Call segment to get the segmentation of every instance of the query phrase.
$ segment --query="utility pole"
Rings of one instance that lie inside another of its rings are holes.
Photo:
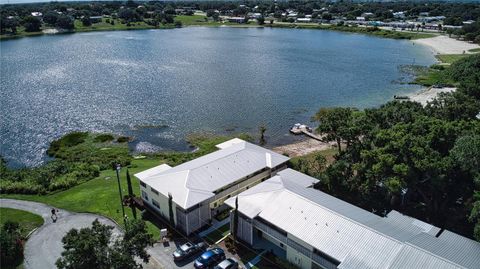
[[[120,198],[120,202],[122,210],[122,218],[124,222],[125,228],[126,226],[126,217],[124,208],[123,203],[123,197],[121,188],[119,172],[120,172],[121,166],[120,164],[116,164],[115,167],[117,178],[119,192]]]

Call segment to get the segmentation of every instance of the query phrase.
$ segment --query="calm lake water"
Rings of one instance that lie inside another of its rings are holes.
[[[288,134],[289,127],[296,122],[307,122],[318,108],[329,106],[355,106],[361,108],[377,106],[392,98],[393,94],[403,94],[418,90],[418,86],[400,84],[413,78],[399,69],[403,64],[431,65],[435,60],[430,50],[408,41],[384,39],[361,35],[318,30],[209,28],[200,27],[166,30],[99,32],[25,38],[0,42],[1,61],[0,102],[0,154],[6,158],[11,166],[37,165],[46,160],[45,152],[49,142],[70,131],[85,130],[100,132],[111,132],[135,136],[136,140],[131,145],[136,151],[187,150],[189,146],[183,141],[187,134],[197,132],[229,133],[248,132],[257,134],[259,125],[266,124],[269,145],[290,142],[294,138]]]

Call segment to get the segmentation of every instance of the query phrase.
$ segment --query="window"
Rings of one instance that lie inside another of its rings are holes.
[[[160,209],[160,206],[156,200],[152,199],[152,203],[156,208]]]
[[[145,188],[146,188],[146,184],[144,182],[140,181],[140,185]]]
[[[151,190],[154,194],[159,195],[159,192],[151,187],[150,188]]]
[[[147,201],[149,200],[148,197],[147,193],[146,192],[142,190],[141,193],[142,193],[142,197]]]

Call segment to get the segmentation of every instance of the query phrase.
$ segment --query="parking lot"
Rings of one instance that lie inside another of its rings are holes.
[[[185,240],[180,240],[174,242],[174,241],[163,243],[156,243],[153,247],[149,249],[149,253],[157,262],[165,267],[165,269],[176,268],[194,268],[194,260],[203,253],[201,252],[189,258],[184,261],[178,262],[173,261],[173,253],[178,247],[186,242]],[[225,252],[227,258],[234,256],[223,248]],[[240,268],[244,268],[243,264],[239,261]],[[238,261],[238,260],[235,256],[234,258]]]

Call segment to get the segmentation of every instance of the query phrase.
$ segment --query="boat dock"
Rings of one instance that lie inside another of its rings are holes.
[[[296,135],[304,134],[305,135],[313,139],[320,141],[322,141],[322,137],[313,133],[313,129],[305,125],[297,123],[290,129],[290,132]]]

